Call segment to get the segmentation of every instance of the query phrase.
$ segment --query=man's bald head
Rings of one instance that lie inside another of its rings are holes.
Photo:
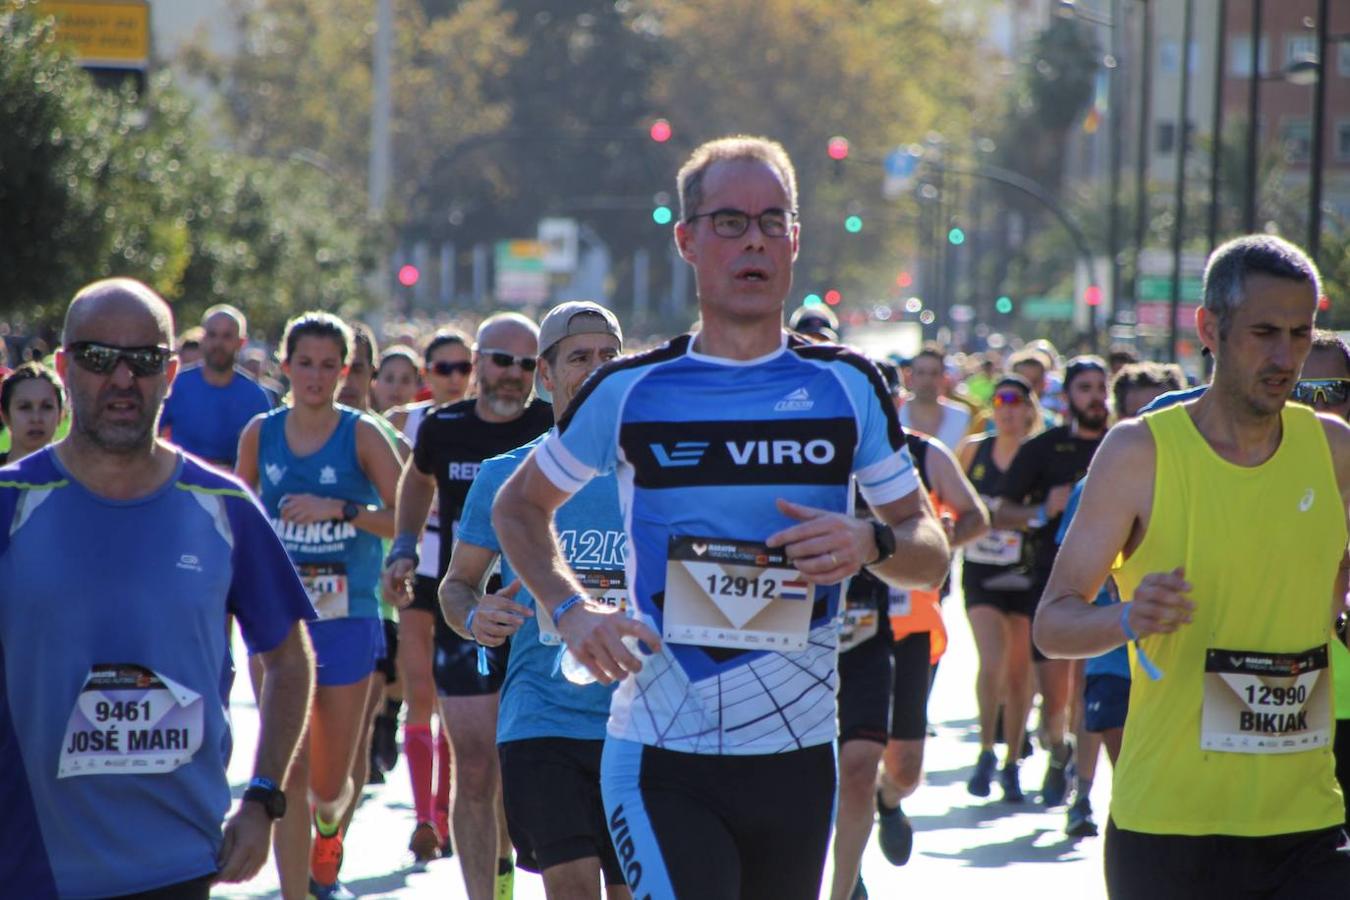
[[[476,349],[484,347],[495,348],[501,347],[497,342],[509,338],[518,338],[527,335],[534,340],[537,346],[538,326],[531,320],[522,314],[513,312],[504,312],[490,316],[481,323],[476,334]]]
[[[159,344],[173,346],[175,335],[172,311],[166,301],[154,290],[140,281],[129,278],[111,278],[94,282],[80,290],[72,300],[66,315],[63,328],[63,342],[67,345],[90,338],[89,332],[101,320],[111,317],[143,318],[146,323],[152,323],[159,336]]]

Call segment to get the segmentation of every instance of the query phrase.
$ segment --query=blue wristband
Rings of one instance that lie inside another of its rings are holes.
[[[1134,631],[1128,622],[1129,612],[1129,603],[1122,603],[1122,610],[1120,618],[1120,626],[1127,640],[1134,643],[1137,661],[1151,681],[1160,681],[1163,677],[1163,673],[1152,661],[1139,643],[1139,636]]]
[[[465,629],[469,634],[469,638],[476,641],[476,639],[473,634],[473,622],[479,610],[478,606],[474,606],[468,613],[465,619]]]
[[[1138,641],[1138,636],[1129,624],[1129,617],[1130,609],[1128,603],[1122,603],[1121,606],[1120,626],[1125,636],[1128,641]]]
[[[274,791],[278,789],[278,785],[269,779],[259,776],[254,776],[246,787],[250,789],[255,788],[260,788],[267,791]]]
[[[397,535],[391,544],[390,550],[384,561],[384,566],[387,567],[397,560],[402,559],[411,559],[416,566],[420,561],[418,550],[419,538],[418,534],[405,532]]]
[[[559,623],[562,617],[575,606],[581,603],[587,598],[582,594],[573,594],[559,605],[552,613],[552,620],[555,627],[559,627]]]

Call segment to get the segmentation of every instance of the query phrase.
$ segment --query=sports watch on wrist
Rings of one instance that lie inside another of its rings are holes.
[[[880,564],[893,556],[896,550],[896,541],[893,529],[884,523],[875,520],[871,522],[878,553],[877,558],[866,564],[870,566]]]
[[[362,507],[358,504],[352,501],[348,501],[344,503],[342,510],[342,521],[347,522],[351,522],[360,514]]]
[[[286,798],[284,793],[275,783],[268,779],[260,777],[254,777],[249,783],[241,798],[246,802],[251,801],[259,803],[270,820],[280,820],[286,813]]]

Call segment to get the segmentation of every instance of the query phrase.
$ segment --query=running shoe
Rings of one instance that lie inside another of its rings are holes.
[[[312,877],[309,882],[308,900],[356,900],[356,895],[339,882],[327,886],[318,884]]]
[[[417,862],[422,863],[436,859],[440,854],[439,850],[440,840],[435,827],[430,822],[421,822],[415,828],[411,836],[409,846]]]
[[[849,900],[869,900],[869,896],[861,875],[859,875],[852,893]]]
[[[343,856],[343,842],[340,830],[329,837],[319,834],[316,827],[311,850],[310,865],[311,876],[319,886],[329,888],[336,885]]]
[[[999,782],[1003,792],[1003,798],[1005,802],[1014,803],[1024,802],[1025,796],[1020,784],[1020,766],[1015,762],[1004,766],[999,773]]]
[[[1060,756],[1052,748],[1041,790],[1041,799],[1043,807],[1050,808],[1062,805],[1065,801],[1068,787],[1068,769],[1073,757],[1072,745],[1065,743]]]
[[[383,785],[386,781],[384,773],[374,759],[372,759],[367,780],[367,785]]]
[[[887,809],[882,802],[879,790],[875,799],[878,812],[878,842],[886,859],[894,866],[903,866],[909,861],[913,846],[913,827],[909,819],[902,811],[899,805],[891,809]]]
[[[1093,818],[1092,810],[1089,798],[1085,797],[1079,797],[1068,810],[1067,817],[1066,834],[1073,837],[1094,837],[1098,835],[1098,827]]]
[[[495,880],[494,900],[513,900],[514,878],[515,868],[511,860],[498,860],[498,873]]]
[[[970,794],[979,797],[988,797],[991,791],[990,786],[997,769],[997,760],[993,750],[982,750],[979,754],[974,772],[970,778],[967,785]]]

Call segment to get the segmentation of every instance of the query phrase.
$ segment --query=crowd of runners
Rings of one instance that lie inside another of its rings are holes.
[[[343,898],[342,861],[362,851],[353,815],[367,783],[379,784],[403,757],[413,796],[407,844],[417,862],[454,854],[471,899],[511,898],[515,867],[540,873],[549,898],[817,898],[832,855],[831,900],[867,897],[859,862],[873,831],[888,862],[904,867],[916,840],[902,803],[921,788],[930,691],[948,641],[944,617],[967,616],[978,652],[978,752],[968,763],[973,797],[1062,810],[1068,836],[1105,839],[1105,886],[1111,898],[1350,897],[1344,788],[1350,777],[1350,653],[1345,650],[1350,431],[1350,347],[1312,325],[1322,288],[1314,264],[1296,246],[1268,235],[1236,239],[1211,255],[1196,325],[1210,373],[1140,360],[1130,350],[1065,358],[1046,340],[973,354],[928,344],[912,357],[867,358],[851,348],[828,307],[785,310],[799,238],[794,167],[779,144],[736,136],[701,145],[678,173],[677,249],[696,274],[700,318],[686,335],[634,347],[612,310],[590,300],[420,329],[402,322],[381,333],[317,310],[293,318],[268,352],[238,308],[218,305],[179,335],[168,305],[143,283],[115,278],[89,285],[71,301],[58,351],[8,370],[0,387],[6,446],[0,495],[0,882],[16,896],[206,898],[215,882],[251,879],[272,856],[284,898]],[[234,627],[244,636],[261,722],[252,782],[233,805],[226,777]],[[1098,814],[1088,801],[1104,745],[1113,777],[1111,810]]]

